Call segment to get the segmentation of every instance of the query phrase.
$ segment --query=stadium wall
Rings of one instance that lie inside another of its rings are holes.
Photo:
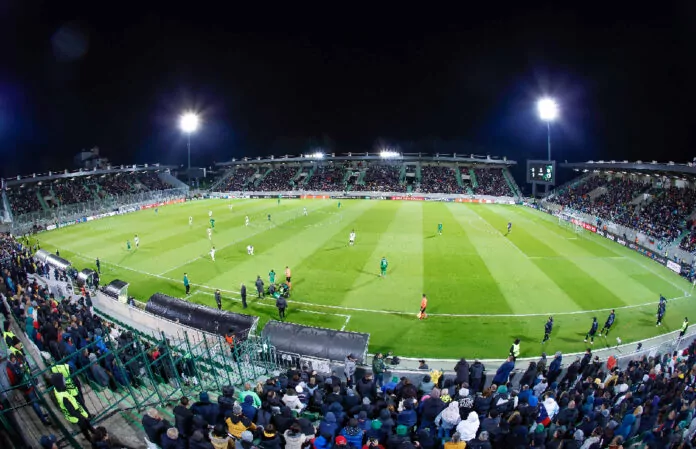
[[[462,202],[473,203],[500,204],[516,204],[517,200],[513,197],[499,197],[484,195],[446,194],[434,194],[416,193],[408,194],[401,192],[356,192],[334,191],[281,191],[267,192],[249,191],[245,192],[239,191],[232,191],[228,192],[211,192],[208,197],[222,199],[253,198],[263,198],[270,199],[278,197],[292,199],[352,199],[385,200],[424,201]]]

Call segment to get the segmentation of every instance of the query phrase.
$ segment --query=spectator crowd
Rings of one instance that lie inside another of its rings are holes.
[[[37,195],[37,191],[40,196],[47,199],[46,203],[48,207],[55,207],[88,202],[98,198],[103,199],[117,195],[125,195],[149,190],[154,191],[165,190],[173,187],[161,180],[156,172],[137,173],[123,172],[96,176],[78,176],[71,178],[60,178],[53,180],[30,184],[23,187],[9,187],[6,192],[14,215],[18,216],[33,212],[43,210],[42,206]]]
[[[223,186],[220,187],[224,191],[244,191],[248,189],[251,183],[249,180],[252,175],[256,172],[256,169],[252,167],[238,167],[235,171],[231,177],[227,179]]]
[[[311,177],[304,186],[303,189],[309,191],[342,191],[345,187],[343,181],[345,172],[343,167],[332,165],[322,165],[317,167]]]
[[[474,193],[478,195],[505,196],[514,196],[513,192],[504,177],[502,169],[484,169],[476,168],[474,171],[478,186],[474,188]]]
[[[696,190],[682,187],[652,187],[648,184],[625,177],[606,178],[600,174],[585,179],[577,185],[567,187],[561,191],[551,201],[566,207],[604,219],[639,231],[654,239],[667,242],[677,239],[685,229],[692,229],[686,222],[696,206]],[[681,247],[690,251],[696,246],[693,233],[681,239]],[[642,193],[647,193],[649,199],[639,201],[635,204],[630,203]],[[589,194],[600,187],[605,188],[597,193],[592,199]]]
[[[290,183],[291,180],[297,172],[299,166],[290,166],[282,165],[275,168],[263,178],[255,188],[254,190],[271,192],[278,191],[283,191],[291,189],[292,187]]]
[[[458,184],[454,171],[457,167],[435,166],[422,166],[421,171],[420,192],[427,193],[434,193],[457,194],[465,192]]]
[[[400,175],[400,166],[396,165],[371,165],[367,167],[362,184],[356,182],[351,190],[358,191],[393,192],[400,192],[404,191],[404,187],[400,185],[399,179]]]

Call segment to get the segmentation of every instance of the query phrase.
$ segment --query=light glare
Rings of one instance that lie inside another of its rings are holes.
[[[383,158],[396,158],[400,156],[400,155],[398,152],[389,150],[384,150],[380,152],[380,157]]]
[[[543,98],[538,101],[537,106],[539,115],[542,120],[547,121],[551,121],[555,120],[558,116],[558,105],[553,99],[549,98]]]
[[[191,133],[195,132],[198,128],[199,124],[199,119],[196,114],[191,112],[187,112],[182,115],[180,119],[180,127],[183,131],[187,133]]]

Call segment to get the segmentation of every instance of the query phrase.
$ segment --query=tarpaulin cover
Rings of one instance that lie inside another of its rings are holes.
[[[370,334],[349,332],[299,325],[271,320],[265,326],[261,335],[268,338],[277,350],[308,356],[333,360],[343,361],[348,354],[352,354],[358,361],[362,361],[366,353]]]
[[[150,313],[181,324],[215,334],[224,335],[231,328],[238,338],[245,339],[258,318],[253,316],[223,311],[205,306],[191,303],[184,300],[156,292],[148,301],[145,310]]]

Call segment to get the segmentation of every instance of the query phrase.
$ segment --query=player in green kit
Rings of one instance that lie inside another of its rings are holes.
[[[339,200],[338,205],[338,209],[342,208],[341,207],[341,203]]]
[[[211,218],[210,218],[209,222],[210,221],[211,228],[214,229],[215,225],[214,227],[215,223],[215,219]]]
[[[276,274],[274,270],[272,268],[269,273],[269,280],[271,284],[274,284],[275,282],[275,278]]]
[[[437,231],[439,235],[442,235],[443,228],[443,224],[441,223],[439,223],[437,227]]]
[[[129,240],[128,239],[126,243],[127,247],[127,251],[128,249],[130,252],[131,248],[131,244]]]
[[[280,195],[278,195],[277,200],[277,204],[280,205],[281,199],[282,196]]]
[[[386,277],[386,273],[388,265],[388,263],[386,257],[383,257],[380,262],[381,275],[379,276],[384,277]]]

